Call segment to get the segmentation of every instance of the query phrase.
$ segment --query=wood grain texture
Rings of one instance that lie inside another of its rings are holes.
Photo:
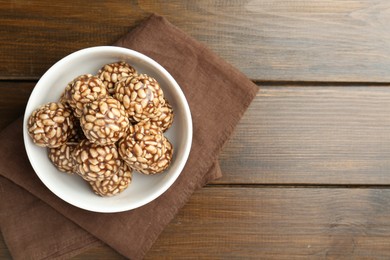
[[[4,81],[0,81],[0,131],[6,127],[9,124],[18,118],[18,117],[23,115],[27,102],[32,90],[35,85],[35,82],[26,82]]]
[[[206,43],[209,47],[241,70],[252,79],[264,81],[274,80],[297,81],[328,81],[363,82],[371,81],[388,82],[390,78],[390,32],[388,28],[388,22],[390,18],[390,2],[385,0],[325,0],[321,1],[303,0],[276,0],[210,1],[206,0],[198,1],[160,1],[143,1],[140,5],[143,10],[159,12],[175,24],[199,40]]]
[[[315,87],[317,86],[289,87],[272,86],[260,88],[258,95],[252,103],[236,129],[235,133],[225,147],[220,157],[221,167],[224,177],[214,183],[234,183],[303,184],[390,184],[390,87],[382,86],[368,87],[356,86],[343,87],[327,86]]]
[[[58,60],[74,51],[82,48],[100,45],[110,45],[118,39],[141,20],[148,16],[137,7],[136,1],[52,1],[41,0],[37,1],[0,1],[0,79],[37,79],[52,65]]]
[[[352,259],[356,257],[365,258],[390,258],[390,227],[388,221],[390,214],[390,191],[374,189],[325,189],[295,188],[291,189],[283,188],[246,189],[238,188],[205,188],[194,195],[189,202],[174,220],[164,231],[145,259],[159,259],[163,257],[180,258],[184,256],[194,259],[203,259],[211,257],[217,259],[296,259],[304,257],[324,259]]]
[[[390,185],[390,176],[388,172],[390,165],[390,86],[373,86],[369,87],[355,86],[342,87],[338,86],[262,86],[257,96],[241,120],[234,134],[223,149],[220,158],[220,162],[224,177],[212,183],[217,184],[285,184],[376,185]],[[0,97],[0,130],[23,113],[27,99],[35,83],[31,82],[0,82],[0,89],[3,94]]]
[[[147,255],[145,259],[245,259],[299,259],[303,258],[328,259],[362,258],[369,259],[386,259],[390,257],[390,226],[388,222],[390,215],[390,189],[280,188],[223,188],[209,187],[196,192],[185,206],[163,232]],[[100,246],[92,249],[75,257],[74,259],[124,259],[107,246]],[[5,246],[0,238],[0,251],[6,259],[10,259]]]
[[[62,57],[83,47],[111,44],[152,12],[156,12],[167,17],[175,25],[208,46],[214,51],[245,73],[251,79],[263,81],[301,81],[386,82],[390,81],[390,32],[388,28],[390,2],[385,0],[335,0],[313,1],[272,0],[252,1],[245,0],[231,1],[181,1],[177,0],[163,1],[126,1],[122,0],[106,1],[39,1],[0,1],[0,79],[36,79],[43,74],[45,70]]]

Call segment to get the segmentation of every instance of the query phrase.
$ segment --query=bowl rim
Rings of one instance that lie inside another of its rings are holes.
[[[192,118],[188,102],[180,86],[167,70],[154,60],[146,55],[131,49],[117,46],[95,46],[78,50],[64,57],[52,65],[39,79],[30,95],[26,106],[23,121],[23,134],[24,146],[30,163],[35,173],[47,188],[59,198],[68,203],[79,208],[90,211],[104,213],[111,213],[127,211],[140,207],[149,203],[157,198],[170,188],[180,175],[188,159],[192,145],[193,133],[193,129]],[[183,113],[187,119],[184,123],[188,138],[183,150],[182,156],[182,160],[178,162],[177,169],[172,176],[157,189],[144,199],[130,205],[125,203],[107,208],[100,208],[93,205],[86,205],[66,198],[56,189],[54,185],[47,181],[42,173],[39,173],[37,166],[39,162],[35,162],[32,158],[32,152],[27,144],[30,137],[28,133],[27,124],[30,113],[37,108],[33,107],[31,101],[39,87],[53,71],[57,71],[60,66],[81,55],[90,55],[94,53],[98,54],[105,51],[109,51],[115,54],[127,55],[129,57],[139,58],[156,69],[161,75],[167,79],[173,87],[184,109]]]

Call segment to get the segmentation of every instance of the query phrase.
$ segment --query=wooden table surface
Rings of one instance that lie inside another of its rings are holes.
[[[22,114],[29,95],[40,76],[54,63],[65,55],[84,47],[111,44],[153,12],[163,15],[185,32],[207,45],[216,53],[238,68],[260,87],[260,91],[244,116],[219,158],[224,176],[195,193],[187,204],[163,232],[145,259],[178,258],[254,258],[258,259],[331,258],[390,258],[390,2],[386,0],[324,0],[190,1],[121,1],[21,1],[0,1],[0,130]],[[73,259],[121,259],[122,257],[107,246],[98,246],[77,256]],[[11,258],[4,242],[0,238],[0,259]]]

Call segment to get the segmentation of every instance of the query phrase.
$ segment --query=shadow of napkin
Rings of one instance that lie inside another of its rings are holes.
[[[196,189],[221,176],[221,172],[217,160],[222,147],[232,133],[239,120],[258,91],[258,87],[237,70],[210,51],[207,47],[193,39],[168,22],[164,17],[153,15],[115,43],[115,45],[132,49],[147,55],[155,60],[168,70],[181,87],[189,103],[193,120],[193,142],[189,158],[183,171],[174,184],[160,197],[144,206],[130,211],[118,213],[96,213],[83,210],[66,203],[50,192],[38,178],[31,167],[24,149],[22,134],[22,119],[17,120],[0,133],[0,190],[0,227],[6,243],[14,259],[36,259],[68,257],[103,242],[124,256],[133,259],[142,259],[166,225],[170,222]]]

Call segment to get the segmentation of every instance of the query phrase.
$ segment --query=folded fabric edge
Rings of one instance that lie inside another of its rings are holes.
[[[69,222],[70,228],[76,227],[80,228],[79,226],[46,203],[27,190],[15,183],[11,180],[3,176],[0,176],[0,192],[7,192],[8,195],[19,193],[16,197],[25,196],[33,198],[33,200],[28,199],[27,205],[25,200],[20,203],[20,201],[12,201],[17,203],[18,209],[9,215],[2,216],[2,218],[12,217],[13,214],[18,214],[19,221],[24,218],[26,222],[33,223],[41,222],[43,225],[42,219],[35,219],[42,216],[27,214],[35,211],[28,210],[33,204],[35,209],[37,207],[42,207],[48,216],[53,217],[57,214],[62,217],[56,221],[58,223],[62,225],[67,224],[63,221]],[[52,247],[53,252],[29,252],[28,258],[32,259],[62,259],[74,256],[86,251],[92,247],[102,245],[102,242],[87,231],[81,228],[87,236],[81,233],[66,240],[61,240],[58,247]],[[18,259],[22,259],[26,257],[26,254],[19,249],[12,247],[13,240],[9,241],[8,233],[13,231],[13,224],[6,221],[1,223],[0,231],[3,236],[4,242],[14,258]]]

